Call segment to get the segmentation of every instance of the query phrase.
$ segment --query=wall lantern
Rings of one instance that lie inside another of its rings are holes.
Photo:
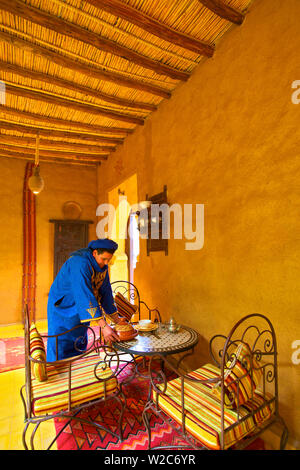
[[[143,230],[146,225],[146,221],[148,220],[148,209],[149,211],[151,205],[151,201],[142,201],[132,207],[131,213],[136,215],[138,217],[137,228],[139,231]]]

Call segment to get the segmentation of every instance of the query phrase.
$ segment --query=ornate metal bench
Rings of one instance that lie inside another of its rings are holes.
[[[25,313],[25,383],[20,390],[25,412],[25,425],[23,433],[23,447],[28,450],[26,434],[30,425],[34,427],[30,439],[31,449],[34,450],[34,438],[40,424],[51,419],[60,418],[66,418],[67,422],[49,445],[49,450],[61,433],[73,419],[105,431],[118,438],[122,439],[122,420],[125,407],[125,398],[118,380],[119,368],[119,357],[117,353],[112,347],[100,344],[93,329],[87,326],[86,327],[90,334],[89,344],[81,346],[81,350],[75,346],[78,351],[78,356],[53,362],[46,362],[46,356],[43,338],[50,337],[39,333],[33,323],[30,327],[27,307]],[[108,401],[109,400],[116,400],[121,409],[118,419],[118,435],[98,422],[81,418],[80,411],[85,408]],[[68,332],[55,335],[57,342]]]
[[[160,357],[167,368],[173,370],[179,377],[168,382],[162,371],[158,374],[153,372],[151,361],[157,358],[152,358],[149,364],[152,392],[151,397],[146,405],[143,416],[149,439],[149,450],[151,446],[151,432],[150,421],[152,412],[158,415],[183,437],[188,448],[222,450],[232,448],[244,448],[266,429],[278,423],[283,427],[280,448],[284,449],[288,436],[288,429],[279,413],[278,392],[277,348],[275,331],[269,319],[261,314],[251,314],[241,319],[232,329],[228,336],[215,335],[210,342],[210,352],[213,362],[189,373],[173,367],[166,357]]]

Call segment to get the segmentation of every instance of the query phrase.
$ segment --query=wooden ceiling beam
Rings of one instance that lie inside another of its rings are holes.
[[[156,60],[150,58],[103,37],[74,23],[68,21],[25,3],[20,0],[0,0],[0,9],[39,25],[61,35],[69,37],[90,45],[98,49],[126,59],[140,66],[153,71],[161,75],[167,76],[175,80],[185,81],[189,79],[190,74],[166,65]]]
[[[214,52],[214,46],[180,32],[166,25],[133,7],[118,0],[85,0],[90,4],[115,16],[123,19],[160,38],[183,48],[208,57],[212,57]]]
[[[238,11],[232,7],[226,4],[224,0],[199,0],[204,6],[213,12],[217,15],[226,20],[235,24],[240,25],[243,23],[245,17],[244,14]]]
[[[99,161],[103,161],[107,160],[109,154],[86,154],[73,152],[69,152],[53,150],[47,150],[39,149],[39,157],[51,157],[62,158],[69,159],[67,158],[86,160],[98,162]],[[7,152],[22,153],[20,154],[35,156],[35,149],[16,145],[14,147],[0,143],[0,152]]]
[[[86,166],[95,168],[97,165],[101,165],[101,162],[85,161],[80,160],[64,159],[63,159],[51,157],[47,158],[40,158],[39,160],[40,162],[49,163],[55,163],[71,165],[75,165]],[[19,159],[29,161],[35,161],[35,157],[33,157],[29,155],[23,155],[19,153],[16,153],[12,152],[9,154],[7,154],[0,149],[0,158]]]
[[[171,97],[171,92],[165,89],[147,82],[134,79],[126,76],[119,73],[106,71],[100,69],[101,65],[99,63],[99,68],[88,65],[87,64],[70,58],[50,49],[47,47],[35,44],[30,41],[22,39],[12,34],[0,30],[0,40],[20,49],[28,51],[35,56],[40,56],[47,60],[60,66],[96,79],[111,82],[118,85],[146,92],[153,95],[168,99]]]
[[[51,140],[40,138],[39,141],[39,149],[61,149],[67,151],[74,151],[87,153],[94,154],[99,154],[99,152],[114,152],[117,148],[114,146],[92,145],[87,144],[71,143],[65,142],[63,141]],[[21,146],[36,149],[36,139],[29,137],[24,137],[0,134],[0,148],[2,144],[13,146]]]
[[[133,124],[142,125],[144,124],[144,120],[136,117],[105,109],[97,105],[88,104],[79,102],[64,96],[53,95],[49,93],[32,89],[30,89],[14,84],[6,83],[6,94],[10,94],[48,103],[65,107],[90,114],[100,115],[108,118]]]
[[[61,78],[24,68],[17,65],[5,62],[0,60],[0,71],[13,73],[26,78],[39,81],[73,91],[77,93],[81,93],[84,95],[93,97],[119,106],[136,109],[152,111],[158,110],[156,106],[148,103],[135,102],[122,98],[104,93]]]
[[[77,121],[68,121],[61,119],[31,112],[22,110],[23,111],[4,105],[6,106],[0,106],[0,114],[2,111],[5,115],[5,119],[7,114],[17,117],[21,119],[30,119],[35,120],[39,122],[39,124],[42,122],[52,126],[59,125],[65,126],[69,129],[74,128],[78,132],[84,131],[88,131],[94,134],[128,134],[133,133],[133,129],[129,129],[116,127],[111,127],[99,126],[85,123]]]
[[[104,142],[112,144],[122,144],[124,140],[122,139],[111,137],[101,136],[61,130],[56,129],[47,129],[37,126],[30,125],[13,122],[6,120],[0,120],[0,130],[5,129],[11,131],[16,131],[22,133],[31,134],[36,136],[39,132],[40,137],[52,138],[73,139],[85,141],[96,142]]]

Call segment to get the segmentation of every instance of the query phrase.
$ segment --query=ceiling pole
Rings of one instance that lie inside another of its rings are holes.
[[[244,14],[238,11],[232,7],[228,5],[222,0],[199,0],[203,5],[204,6],[222,18],[233,23],[237,25],[241,25],[243,22],[245,17]]]
[[[179,70],[164,64],[156,60],[143,55],[135,51],[103,37],[89,30],[85,29],[78,25],[70,22],[34,7],[19,0],[0,0],[0,9],[39,25],[45,27],[62,35],[81,41],[98,49],[121,57],[144,68],[149,69],[160,75],[165,75],[175,80],[186,81],[189,77],[189,73]]]
[[[6,32],[0,30],[0,40],[19,48],[20,49],[30,51],[35,56],[40,56],[62,67],[67,68],[96,79],[111,82],[118,85],[143,91],[167,99],[171,97],[171,92],[163,88],[144,81],[131,78],[116,72],[112,72],[100,69],[101,65],[99,63],[99,68],[70,58],[57,52],[53,51],[47,47],[39,45],[27,40],[25,40]],[[1,8],[1,0],[0,1],[0,10]]]
[[[86,0],[87,2],[99,9],[107,12],[120,18],[124,19],[130,23],[134,24],[140,28],[164,40],[186,49],[194,52],[199,55],[203,55],[207,57],[212,57],[214,52],[214,47],[208,43],[205,42],[187,35],[163,23],[133,7],[118,0]]]

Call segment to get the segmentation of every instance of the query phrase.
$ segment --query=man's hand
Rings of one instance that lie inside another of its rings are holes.
[[[119,337],[115,331],[107,324],[105,325],[107,326],[101,327],[104,340],[104,343],[107,344],[111,345],[112,342],[116,341],[120,341]]]

